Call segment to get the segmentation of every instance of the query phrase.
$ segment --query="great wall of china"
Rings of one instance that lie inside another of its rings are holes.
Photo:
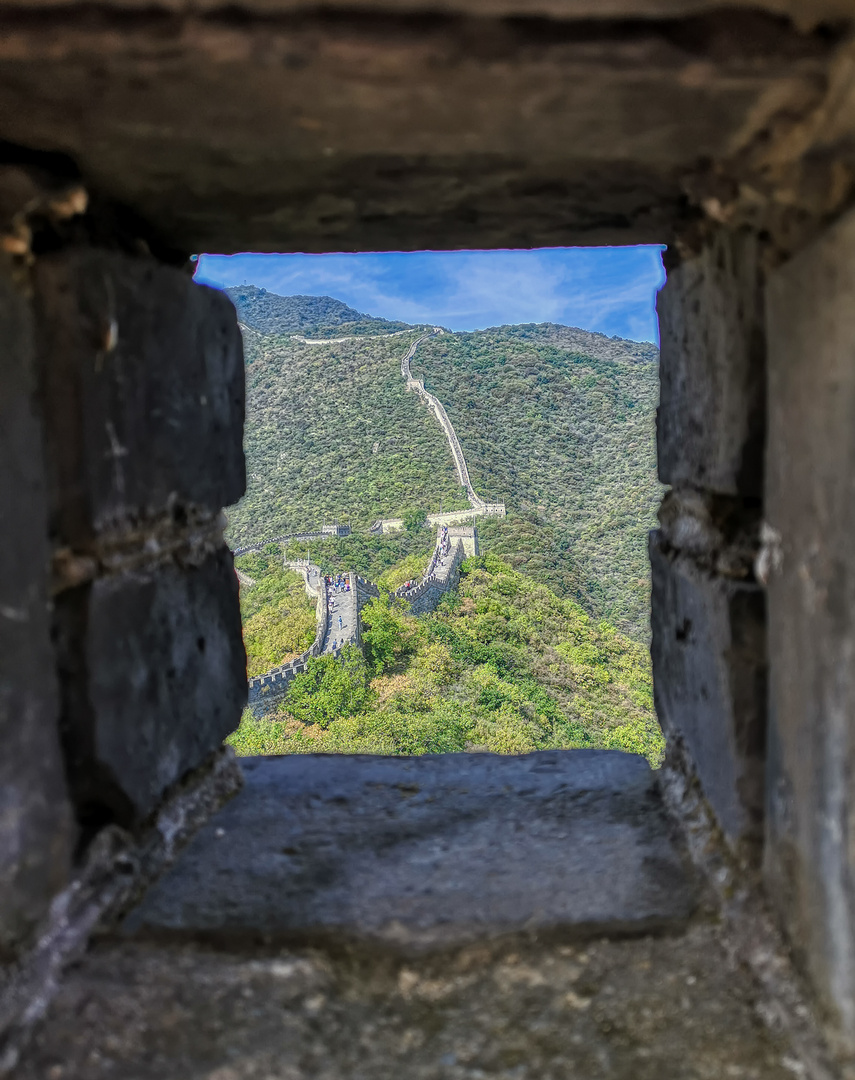
[[[414,390],[436,418],[442,428],[448,442],[461,486],[465,489],[470,506],[469,510],[430,514],[427,519],[430,526],[460,524],[476,516],[505,516],[505,502],[487,502],[476,493],[471,483],[468,468],[462,448],[453,426],[441,401],[425,388],[424,379],[413,377],[411,363],[419,344],[445,332],[441,327],[433,327],[430,331],[423,333],[410,346],[401,361],[401,373],[406,382],[406,390]],[[378,519],[372,531],[379,533],[403,527],[403,520],[397,519]],[[306,345],[323,345],[354,340],[353,336],[329,339],[311,339],[298,337],[295,339]],[[412,331],[397,331],[389,334],[373,335],[377,337],[396,337]]]
[[[441,401],[433,394],[425,389],[424,378],[415,378],[412,373],[411,362],[419,345],[429,338],[443,333],[442,327],[434,327],[430,332],[422,335],[411,345],[401,362],[401,372],[406,382],[407,390],[415,390],[439,422],[447,438],[461,485],[466,491],[472,510],[429,516],[432,524],[448,524],[477,515],[505,516],[505,502],[489,503],[477,495],[471,483],[464,454],[453,426]]]
[[[349,526],[336,524],[331,526],[324,525],[320,531],[277,535],[252,544],[234,549],[233,554],[236,558],[246,554],[262,551],[268,544],[283,544],[291,542],[314,542],[349,535],[351,531]]]
[[[413,614],[420,615],[434,610],[444,594],[456,588],[460,578],[460,566],[467,555],[478,555],[478,539],[475,527],[455,527],[459,523],[478,516],[505,516],[505,503],[489,503],[479,497],[472,486],[463,450],[444,407],[437,397],[425,389],[424,380],[413,377],[410,364],[420,343],[444,331],[436,326],[411,344],[401,362],[401,372],[408,390],[415,390],[439,422],[447,438],[461,485],[466,491],[471,509],[428,515],[427,524],[437,527],[436,545],[421,579],[413,585],[400,587],[393,595],[408,603]],[[316,635],[312,645],[300,656],[249,680],[248,705],[258,716],[282,699],[296,676],[307,671],[311,659],[324,654],[339,655],[346,644],[361,646],[361,610],[370,600],[381,595],[375,584],[351,572],[342,575],[347,585],[341,588],[327,580],[320,567],[307,560],[284,561],[285,567],[300,571],[304,577],[308,595],[316,597]],[[349,527],[336,524],[318,532],[281,535],[235,549],[234,557],[263,550],[269,544],[318,541],[350,534]],[[386,532],[390,523],[397,527],[399,519],[381,519],[372,526],[372,532]],[[306,344],[327,344],[351,339],[297,339]],[[244,587],[251,587],[254,580],[237,570]]]
[[[303,574],[308,595],[316,597],[316,634],[312,645],[301,656],[249,680],[248,706],[258,714],[264,713],[284,696],[295,677],[307,671],[310,659],[324,654],[339,655],[346,644],[361,647],[361,611],[369,601],[381,595],[377,585],[352,572],[340,576],[347,583],[342,588],[327,580],[320,567],[306,560],[284,562],[285,567],[299,571]],[[478,553],[477,533],[474,528],[451,528],[439,526],[434,551],[421,579],[411,587],[402,586],[392,595],[408,603],[413,614],[420,615],[434,610],[444,594],[456,588],[459,581],[461,563],[469,555]],[[335,619],[341,615],[341,628],[336,626]]]

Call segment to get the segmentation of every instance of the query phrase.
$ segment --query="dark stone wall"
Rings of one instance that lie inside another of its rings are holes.
[[[656,704],[660,723],[684,766],[694,772],[729,844],[758,861],[762,834],[766,727],[766,647],[764,598],[753,569],[761,530],[761,500],[765,430],[765,341],[762,261],[759,240],[750,233],[715,228],[697,253],[671,269],[658,301],[661,336],[661,393],[657,429],[660,480],[671,485],[660,510],[661,529],[651,537],[652,588],[652,654]]]
[[[51,642],[47,570],[48,566],[47,513],[40,426],[34,406],[34,370],[31,314],[22,289],[13,283],[11,260],[3,257],[0,272],[0,519],[3,523],[4,551],[0,564],[0,962],[24,944],[49,905],[52,896],[66,883],[75,834],[65,785],[58,733],[58,693]]]
[[[753,232],[716,230],[698,255],[673,269],[658,297],[661,366],[660,373],[661,398],[657,436],[659,478],[666,484],[698,486],[719,493],[761,497],[765,430],[765,343],[759,240]]]
[[[824,81],[837,39],[833,33],[803,33],[779,16],[785,5],[811,13],[849,0],[764,0],[776,14],[761,14],[756,0],[741,11],[707,0],[539,1],[459,0],[439,6],[411,0],[323,4],[290,0],[151,4],[132,17],[114,0],[77,5],[10,0],[0,13],[0,38],[15,43],[0,53],[0,106],[4,138],[18,144],[61,149],[78,163],[86,187],[129,204],[175,247],[188,251],[346,251],[672,242],[703,206],[722,216],[747,215],[784,234],[779,218],[801,219],[847,196],[847,184],[831,166],[836,144],[848,154],[849,127],[804,121],[807,114],[823,108]],[[786,168],[815,139],[820,145],[808,174]],[[16,5],[39,7],[38,16],[22,17]]]
[[[64,592],[58,597],[55,620],[63,690],[63,736],[73,796],[87,822],[114,819],[128,826],[142,820],[156,808],[166,789],[205,759],[238,724],[245,697],[245,664],[240,623],[234,616],[238,603],[238,586],[229,551],[221,546],[196,563],[162,565],[100,576],[92,582]]]
[[[78,549],[100,542],[111,529],[126,531],[130,524],[169,514],[179,525],[198,515],[215,515],[240,497],[246,485],[241,435],[244,409],[243,352],[233,307],[222,293],[194,284],[186,274],[155,262],[87,248],[77,248],[37,260],[35,271],[35,300],[49,477],[52,531],[58,543]]]
[[[132,827],[151,814],[166,789],[203,760],[238,723],[246,688],[237,586],[231,556],[222,539],[222,506],[237,501],[245,486],[242,440],[244,385],[242,346],[233,307],[224,295],[194,284],[186,274],[144,258],[74,246],[38,260],[34,269],[37,353],[46,450],[51,540],[54,548],[55,629],[62,704],[61,726],[71,791],[80,819],[90,827],[113,820]]]
[[[670,549],[660,532],[651,535],[650,551],[654,602],[652,612],[652,657],[656,674],[655,704],[667,739],[679,741],[701,777],[704,791],[726,835],[734,840],[743,839],[758,847],[762,837],[766,715],[766,619],[764,591],[757,585],[704,572],[695,561]]]
[[[244,372],[241,339],[229,300],[147,255],[134,256],[65,237],[52,225],[32,242],[44,251],[3,255],[0,270],[0,506],[5,548],[0,575],[0,962],[25,949],[99,827],[114,823],[136,830],[154,815],[170,788],[208,761],[238,722],[247,691],[236,576],[222,533],[222,508],[244,492],[243,426]]]
[[[767,523],[764,557],[768,570],[770,654],[770,747],[768,781],[768,823],[765,871],[770,897],[848,1052],[855,1053],[855,546],[855,363],[855,216],[849,214],[815,244],[771,276],[768,292],[769,360],[769,438],[767,458]]]

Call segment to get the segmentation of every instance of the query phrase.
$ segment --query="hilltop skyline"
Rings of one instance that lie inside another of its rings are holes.
[[[284,296],[297,294],[334,297],[367,314],[410,323],[435,323],[453,330],[468,331],[503,325],[552,322],[628,339],[659,343],[654,300],[665,279],[661,245],[606,248],[563,248],[527,250],[329,254],[324,255],[247,253],[230,256],[204,254],[199,257],[195,280],[220,288],[249,283]]]

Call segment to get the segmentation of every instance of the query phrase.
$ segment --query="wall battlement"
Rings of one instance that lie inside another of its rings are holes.
[[[349,535],[351,531],[350,525],[322,525],[322,530],[318,532],[286,534],[270,537],[256,543],[239,547],[232,551],[235,558],[248,554],[262,551],[268,544],[280,544],[293,541],[306,542],[320,541]]]
[[[248,679],[248,705],[255,713],[264,711],[260,706],[267,706],[283,697],[293,679],[307,670],[309,660],[321,654],[324,648],[328,619],[328,594],[320,568],[304,560],[286,562],[287,567],[304,571],[307,593],[317,596],[316,615],[316,636],[311,646],[300,656],[261,675]]]
[[[437,531],[437,541],[434,552],[421,580],[410,588],[402,587],[395,591],[395,596],[408,602],[413,614],[420,615],[435,609],[443,595],[457,587],[459,580],[459,567],[467,555],[464,535],[452,536],[451,530],[441,525]],[[458,530],[459,533],[467,532],[472,549],[477,550],[477,534],[474,527],[467,530]]]
[[[290,560],[284,566],[303,572],[308,593],[317,597],[316,617],[317,623],[316,638],[308,650],[289,662],[248,680],[248,706],[257,715],[261,715],[283,698],[295,677],[306,672],[311,659],[325,653],[340,655],[344,644],[330,647],[331,624],[328,590],[321,568],[307,560]],[[394,595],[409,602],[413,614],[420,615],[434,610],[444,594],[456,588],[459,581],[459,567],[468,554],[478,554],[477,531],[472,527],[452,530],[441,526],[437,532],[437,543],[422,579],[410,589],[399,588]],[[351,572],[346,575],[351,585],[353,607],[354,645],[362,647],[361,612],[370,600],[380,597],[380,590],[374,582]]]

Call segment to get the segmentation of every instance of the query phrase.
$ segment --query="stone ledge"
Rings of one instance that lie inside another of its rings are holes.
[[[124,923],[123,934],[202,937],[216,941],[361,941],[408,952],[444,948],[520,932],[571,936],[680,930],[694,910],[695,889],[669,831],[654,775],[642,758],[613,751],[579,750],[510,757],[458,754],[413,758],[314,756],[244,759],[246,782],[243,792],[199,833],[176,866],[156,884]]]

